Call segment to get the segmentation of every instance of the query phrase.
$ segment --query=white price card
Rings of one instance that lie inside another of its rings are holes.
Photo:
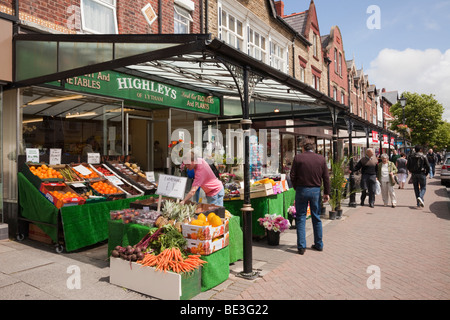
[[[100,162],[100,153],[87,153],[87,163],[92,164],[99,164]]]
[[[123,181],[118,178],[119,177],[113,176],[105,176],[107,179],[108,180],[113,184],[117,186],[119,185],[123,185],[124,184]]]
[[[187,177],[183,177],[168,175],[160,174],[159,176],[158,187],[156,193],[157,195],[171,197],[179,199],[184,199],[187,180]]]
[[[91,171],[84,166],[83,165],[79,165],[75,167],[72,168],[82,175],[85,175],[86,176],[92,173]]]
[[[155,176],[154,171],[149,171],[151,172],[145,172],[146,176],[146,179],[150,182],[155,182]]]
[[[50,151],[49,160],[49,164],[52,165],[56,165],[61,164],[61,157],[62,151],[61,149],[57,149],[51,148]]]
[[[26,161],[29,162],[35,163],[39,163],[39,149],[35,148],[27,148],[26,151]]]

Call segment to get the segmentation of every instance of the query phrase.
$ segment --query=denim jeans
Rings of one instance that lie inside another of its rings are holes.
[[[435,163],[430,163],[430,171],[429,175],[430,173],[430,178],[434,178],[433,177],[435,174]]]
[[[412,180],[414,188],[416,199],[419,197],[423,200],[424,200],[424,196],[426,191],[426,175],[421,173],[417,174],[412,173]],[[417,202],[417,205],[419,205],[419,202]]]
[[[323,248],[322,233],[322,223],[320,217],[321,212],[320,203],[321,192],[320,187],[302,187],[300,186],[296,188],[295,204],[296,212],[297,243],[297,249],[306,248],[306,233],[305,229],[308,204],[310,205],[311,216],[314,236],[314,245],[319,249]]]
[[[209,204],[213,204],[219,206],[223,206],[224,192],[224,188],[222,188],[220,192],[217,194],[213,196],[209,197],[208,196],[206,197],[208,205]]]

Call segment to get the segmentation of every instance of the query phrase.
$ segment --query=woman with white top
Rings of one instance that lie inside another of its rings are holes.
[[[394,190],[395,180],[394,176],[397,172],[397,168],[394,163],[390,161],[387,154],[381,154],[381,162],[378,166],[378,170],[377,177],[380,183],[381,187],[381,193],[384,205],[386,207],[391,199],[392,208],[396,208],[396,196]]]

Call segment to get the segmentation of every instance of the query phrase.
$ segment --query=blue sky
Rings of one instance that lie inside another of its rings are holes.
[[[416,0],[347,0],[343,1],[329,0],[316,0],[315,2],[321,35],[328,34],[332,26],[337,25],[340,29],[342,34],[346,59],[350,60],[354,57],[358,68],[363,67],[365,73],[369,75],[369,82],[388,91],[408,91],[435,95],[437,100],[443,105],[445,109],[443,118],[450,122],[450,0],[434,0],[430,1]],[[311,0],[284,0],[284,11],[286,15],[307,10]],[[374,5],[379,8],[379,16],[372,10],[368,13],[368,8]],[[367,24],[368,20],[373,24],[379,22],[376,29],[370,29]]]

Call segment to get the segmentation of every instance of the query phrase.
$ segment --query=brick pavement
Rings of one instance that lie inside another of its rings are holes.
[[[268,299],[272,300],[281,299],[330,299],[371,300],[375,299],[392,300],[412,300],[416,299],[435,300],[439,299],[446,300],[450,298],[450,275],[449,271],[450,259],[450,206],[446,188],[440,185],[439,179],[428,179],[424,208],[417,209],[412,185],[408,185],[405,190],[396,189],[398,208],[384,207],[380,195],[376,199],[375,208],[361,207],[346,210],[344,220],[324,220],[324,252],[319,252],[308,249],[303,256],[297,254],[292,230],[282,236],[291,238],[280,247],[269,249],[256,243],[253,251],[254,261],[254,269],[261,262],[261,277],[253,281],[230,277],[229,281],[216,289],[210,300],[233,299]],[[310,231],[308,246],[312,245],[312,236]],[[374,279],[379,274],[379,283]],[[260,254],[264,251],[264,259]]]

